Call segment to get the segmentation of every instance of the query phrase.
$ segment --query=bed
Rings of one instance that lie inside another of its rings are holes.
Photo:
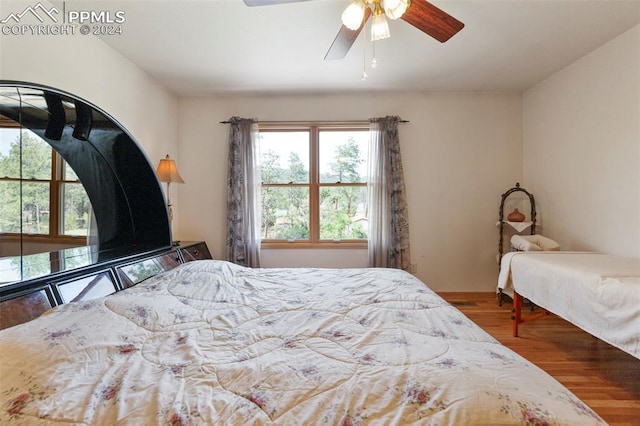
[[[514,335],[518,335],[518,323],[524,322],[528,318],[522,316],[520,301],[524,298],[570,322],[596,337],[640,359],[640,259],[587,252],[512,252],[506,254],[502,259],[498,285],[504,292],[514,296]]]
[[[65,424],[162,425],[213,424],[251,425],[466,424],[538,424],[579,425],[605,424],[597,414],[548,374],[500,344],[410,273],[389,269],[249,269],[219,260],[192,261],[113,295],[91,301],[67,303],[34,320],[0,331],[0,424]]]

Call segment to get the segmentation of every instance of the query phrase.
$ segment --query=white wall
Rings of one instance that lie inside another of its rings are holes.
[[[0,35],[0,79],[22,81],[47,85],[76,95],[100,107],[123,125],[142,146],[153,166],[157,166],[160,159],[168,154],[177,159],[177,97],[152,80],[149,76],[98,38],[91,35]],[[0,16],[4,17],[13,12],[21,12],[26,7],[35,3],[31,1],[3,0],[0,4]],[[49,8],[50,3],[42,1]]]
[[[581,250],[600,251],[613,254],[640,257],[640,24],[523,93],[523,121],[524,183],[535,194],[546,235],[558,241],[564,250]]]
[[[436,290],[461,291],[490,291],[495,288],[497,272],[495,259],[498,237],[495,225],[501,194],[522,177],[522,135],[521,96],[517,94],[392,94],[386,95],[334,95],[263,97],[192,97],[179,99],[179,152],[181,173],[187,184],[180,186],[179,199],[181,208],[180,227],[182,240],[205,239],[215,258],[225,258],[226,187],[228,126],[218,123],[234,115],[257,118],[261,120],[360,120],[375,116],[398,115],[411,122],[400,126],[400,137],[408,196],[413,261],[417,264],[418,276]],[[356,250],[301,250],[264,250],[263,266],[366,266],[366,253]]]

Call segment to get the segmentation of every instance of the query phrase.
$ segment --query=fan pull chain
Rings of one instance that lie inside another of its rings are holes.
[[[376,52],[376,48],[375,50],[376,44],[374,40],[372,43],[372,45],[373,57],[371,63],[371,68],[375,69],[377,67]]]
[[[366,37],[363,36],[363,71],[361,79],[364,81],[368,78],[368,75],[366,71]]]

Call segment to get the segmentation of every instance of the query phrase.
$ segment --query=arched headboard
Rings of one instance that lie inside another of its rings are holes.
[[[15,122],[14,127],[30,130],[51,145],[73,170],[84,187],[92,206],[97,227],[97,240],[91,248],[92,262],[99,263],[130,255],[167,248],[172,246],[170,223],[164,196],[154,170],[145,153],[126,129],[107,113],[98,107],[74,95],[49,87],[30,83],[0,80],[0,114],[4,123]],[[17,266],[23,268],[25,263],[21,260]],[[0,284],[8,282],[0,277]],[[20,270],[20,277],[25,278]]]

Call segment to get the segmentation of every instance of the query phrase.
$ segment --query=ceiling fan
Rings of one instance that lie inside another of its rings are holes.
[[[373,15],[372,32],[372,41],[390,37],[386,18],[395,19],[399,18],[439,41],[444,43],[464,27],[463,23],[437,7],[425,0],[356,0],[342,13],[342,20],[343,24],[339,30],[337,35],[325,56],[325,60],[341,59],[345,57],[369,18]],[[309,0],[243,0],[247,6],[262,6],[307,1]]]

